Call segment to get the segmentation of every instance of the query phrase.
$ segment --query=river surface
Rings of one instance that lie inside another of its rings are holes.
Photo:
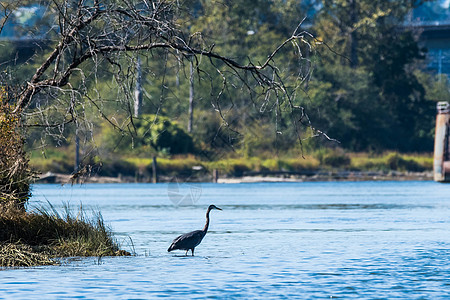
[[[349,298],[362,299],[450,299],[450,185],[427,182],[317,182],[310,183],[197,184],[89,184],[78,186],[34,185],[30,208],[50,203],[60,211],[68,203],[76,211],[81,203],[84,209],[100,210],[106,223],[110,225],[123,249],[136,252],[136,256],[72,259],[60,266],[0,270],[0,299],[66,299],[73,298],[102,299],[203,298],[232,299],[236,298],[317,299]],[[167,253],[167,249],[174,237],[182,233],[203,228],[206,208],[210,203],[221,207],[223,211],[213,210],[208,234],[196,249],[194,257],[184,255],[184,251]]]

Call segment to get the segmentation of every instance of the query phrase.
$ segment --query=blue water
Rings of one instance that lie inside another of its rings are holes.
[[[60,211],[68,202],[76,211],[81,202],[86,210],[98,209],[114,231],[123,249],[136,252],[136,256],[74,259],[62,265],[0,271],[0,299],[60,299],[75,298],[98,299],[147,299],[159,297],[180,298],[289,298],[312,299],[350,298],[363,299],[448,299],[450,295],[450,186],[431,182],[327,182],[323,183],[285,183],[181,185],[178,190],[166,184],[88,184],[80,186],[34,185],[30,209],[50,202]],[[202,228],[205,221],[205,210],[210,203],[221,207],[224,211],[212,211],[210,230],[195,252],[196,256],[184,257],[184,251],[167,253],[167,249],[173,238],[182,233]],[[176,206],[172,194],[178,194],[192,202],[190,206]]]

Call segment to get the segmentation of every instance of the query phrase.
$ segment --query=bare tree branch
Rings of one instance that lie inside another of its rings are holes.
[[[53,128],[62,132],[69,123],[90,125],[82,121],[87,106],[97,111],[99,116],[121,132],[136,132],[130,104],[133,100],[131,89],[134,83],[136,58],[146,56],[150,59],[161,59],[158,81],[161,86],[159,99],[153,103],[157,116],[163,107],[164,98],[171,94],[166,92],[165,81],[165,72],[171,68],[166,64],[173,58],[179,68],[188,59],[193,58],[198,77],[211,81],[211,103],[221,119],[223,128],[233,135],[239,136],[229,119],[232,111],[237,107],[229,89],[238,86],[246,90],[246,99],[263,114],[272,114],[275,119],[275,134],[280,135],[284,132],[281,125],[286,110],[290,116],[300,146],[302,139],[300,127],[305,125],[315,134],[325,134],[313,128],[297,97],[297,90],[304,91],[303,86],[311,76],[312,64],[308,54],[321,42],[308,32],[301,29],[304,19],[297,26],[289,37],[275,46],[260,62],[250,57],[232,58],[217,50],[214,43],[208,44],[199,31],[189,35],[176,16],[181,7],[179,2],[174,0],[135,1],[131,0],[103,1],[65,0],[52,0],[49,4],[49,10],[57,14],[56,24],[59,28],[53,41],[53,46],[38,66],[27,83],[18,86],[14,105],[14,113],[48,115],[45,121],[43,116],[38,124],[35,115],[27,126]],[[295,68],[295,82],[292,86],[285,83],[286,70],[277,65],[278,58],[292,52],[290,46],[294,47],[294,63],[288,68]],[[107,99],[96,87],[97,77],[108,73],[114,81],[116,99]],[[116,115],[109,115],[103,108],[104,101],[115,101],[128,115],[125,121],[115,119]],[[69,107],[64,115],[50,121],[52,112],[41,107],[55,104]],[[213,80],[221,77],[220,87],[213,87]]]

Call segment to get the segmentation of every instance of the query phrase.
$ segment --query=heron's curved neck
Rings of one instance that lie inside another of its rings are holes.
[[[208,209],[206,215],[206,223],[203,229],[203,233],[204,232],[206,233],[208,229],[209,225],[210,218],[209,217],[210,209]]]

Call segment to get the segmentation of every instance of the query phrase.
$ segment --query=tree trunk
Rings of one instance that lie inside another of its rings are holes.
[[[194,72],[193,63],[193,59],[191,56],[190,63],[190,81],[189,100],[189,112],[188,131],[190,133],[192,133],[193,123],[194,103]]]
[[[353,68],[357,67],[358,63],[358,55],[357,51],[358,47],[358,40],[355,26],[358,21],[358,15],[357,11],[356,2],[358,0],[351,0],[350,4],[350,8],[351,26],[352,26],[350,36],[350,66]]]

